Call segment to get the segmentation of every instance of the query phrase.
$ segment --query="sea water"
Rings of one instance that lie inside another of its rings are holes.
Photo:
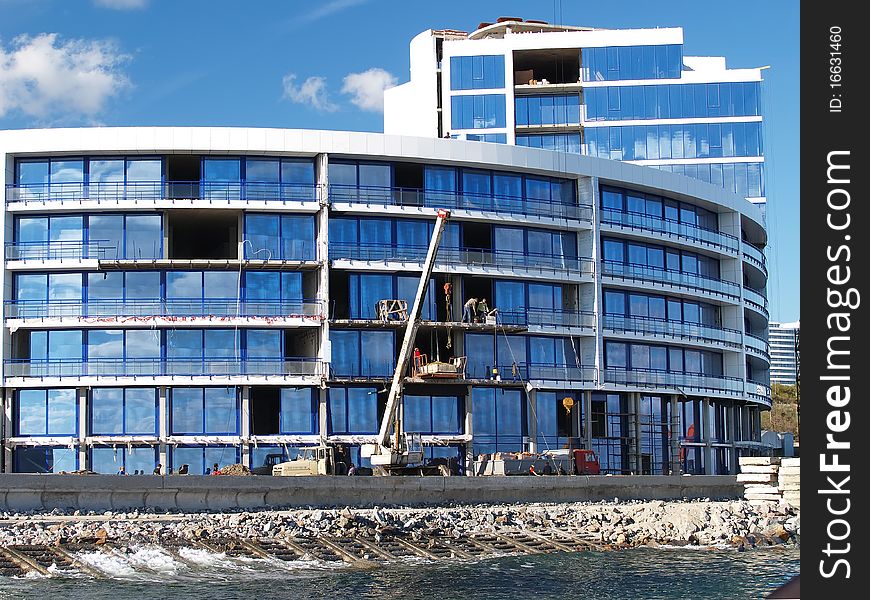
[[[143,546],[128,554],[82,553],[78,557],[109,576],[104,579],[76,576],[0,578],[0,599],[59,600],[70,598],[97,600],[197,599],[202,600],[256,600],[274,598],[309,598],[335,600],[450,598],[523,599],[558,598],[606,600],[615,599],[718,599],[761,598],[799,572],[799,550],[793,547],[760,548],[741,552],[731,549],[671,548],[493,557],[471,561],[455,560],[432,562],[416,560],[380,564],[367,570],[318,561],[236,558],[194,549],[182,549],[175,556],[155,546]]]

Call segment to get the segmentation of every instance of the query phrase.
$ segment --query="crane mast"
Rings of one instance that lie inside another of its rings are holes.
[[[404,466],[421,462],[423,457],[418,434],[414,443],[410,445],[402,431],[401,420],[397,418],[401,401],[404,380],[412,354],[416,335],[420,322],[423,302],[434,267],[437,252],[450,212],[439,208],[436,222],[423,265],[423,269],[412,308],[409,313],[404,336],[400,349],[376,443],[364,445],[362,449],[363,456],[369,456],[373,465],[388,466]],[[392,443],[390,437],[391,425],[394,430]]]

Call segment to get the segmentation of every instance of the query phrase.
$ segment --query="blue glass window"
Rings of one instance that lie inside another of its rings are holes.
[[[332,368],[335,376],[352,377],[389,377],[394,372],[395,356],[394,344],[395,342],[394,331],[371,331],[337,330],[333,329],[329,332],[332,343]]]
[[[464,129],[502,128],[506,127],[505,94],[485,94],[483,95],[464,95],[451,97],[451,126],[453,130]]]
[[[247,213],[245,217],[245,239],[251,242],[245,245],[245,257],[249,259],[267,260],[271,259],[296,260],[313,260],[315,256],[315,234],[314,217],[307,215],[276,215]]]
[[[426,434],[456,434],[461,433],[460,426],[460,420],[461,398],[453,396],[432,396],[404,395],[403,400],[404,429],[408,431]]]
[[[280,388],[280,421],[279,434],[317,434],[318,414],[316,392],[314,388]]]
[[[13,452],[14,473],[56,473],[73,471],[78,468],[78,452],[76,448],[35,446],[36,447],[16,447]]]
[[[647,125],[592,127],[586,128],[585,133],[588,155],[627,161],[666,158],[708,158],[756,156],[763,156],[761,122],[757,122],[738,123],[659,125]],[[697,165],[680,165],[685,168]]]
[[[587,121],[633,120],[651,119],[762,116],[759,98],[760,82],[725,82],[721,83],[604,87],[591,87],[583,89]]]
[[[682,67],[682,45],[661,45],[657,46],[634,46],[583,48],[581,54],[582,65],[581,69],[583,81],[679,78]]]
[[[523,451],[523,437],[527,432],[524,394],[519,390],[473,387],[472,392],[472,413],[474,433],[474,455],[499,451]]]
[[[580,98],[578,94],[560,94],[562,95],[519,96],[515,97],[515,118],[517,126],[566,125],[580,125]]]
[[[77,435],[78,423],[78,403],[76,389],[26,389],[17,391],[15,410],[16,418],[15,435],[24,436],[50,436]]]
[[[151,446],[119,446],[115,447],[96,447],[91,450],[91,470],[97,473],[106,474],[116,474],[122,466],[126,474],[131,475],[138,472],[142,474],[151,474],[158,462],[158,448]]]
[[[505,88],[505,64],[503,55],[479,55],[477,56],[456,56],[450,57],[450,89],[455,90],[488,89]]]
[[[517,134],[515,143],[519,146],[529,147],[561,152],[581,154],[581,140],[580,133],[546,133],[544,134]]]
[[[219,469],[239,462],[239,449],[235,446],[178,446],[171,449],[171,468],[176,472],[182,465],[187,464],[189,474],[196,475],[210,475],[214,465],[217,464]]]
[[[194,434],[227,435],[237,434],[239,430],[239,413],[236,387],[219,387],[217,388],[170,388],[170,434],[175,435],[190,435]]]
[[[330,434],[372,434],[377,432],[379,427],[378,412],[378,398],[377,387],[351,387],[347,388],[331,387],[328,391],[328,406],[330,429]]]

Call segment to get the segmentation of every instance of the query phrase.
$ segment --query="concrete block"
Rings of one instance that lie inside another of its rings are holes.
[[[744,465],[779,465],[781,460],[779,457],[739,457],[738,462],[741,467]]]
[[[756,485],[748,484],[745,489],[745,495],[754,494],[778,494],[779,490],[776,486],[764,485]]]
[[[10,512],[14,512],[36,510],[43,510],[41,492],[37,491],[13,490],[10,489],[6,494],[5,509]]]
[[[146,507],[163,509],[164,510],[175,510],[177,506],[176,500],[177,490],[150,490],[146,491],[144,500]]]
[[[781,461],[781,465],[784,467],[800,467],[800,458],[783,458]]]
[[[743,473],[763,473],[765,474],[772,473],[774,474],[778,472],[779,466],[777,465],[741,465],[740,470]]]
[[[62,509],[74,509],[78,507],[80,492],[62,491],[52,492],[54,491],[46,491],[42,493],[42,504],[45,510],[51,510],[55,508]]]
[[[77,508],[84,510],[103,511],[112,509],[111,498],[111,494],[104,490],[90,492],[84,491],[77,493]]]
[[[775,474],[755,473],[741,473],[736,476],[736,481],[744,483],[765,483],[776,482],[777,479]]]
[[[179,489],[175,497],[176,508],[185,511],[193,511],[204,510],[208,508],[206,498],[207,494],[203,490],[191,489],[187,490]]]
[[[145,490],[137,491],[112,491],[110,497],[110,502],[113,510],[126,510],[134,508],[145,508]]]
[[[800,468],[792,466],[780,466],[780,474],[787,475],[800,476]]]

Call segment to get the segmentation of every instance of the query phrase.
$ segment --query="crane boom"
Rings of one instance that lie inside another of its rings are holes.
[[[396,414],[401,398],[404,379],[412,354],[412,350],[416,333],[419,327],[423,302],[434,267],[435,259],[450,211],[443,209],[439,209],[433,233],[423,265],[423,269],[412,308],[409,313],[403,341],[399,353],[377,439],[377,444],[383,448],[390,446],[390,426]],[[396,429],[396,441],[393,448],[397,449],[400,430]]]

